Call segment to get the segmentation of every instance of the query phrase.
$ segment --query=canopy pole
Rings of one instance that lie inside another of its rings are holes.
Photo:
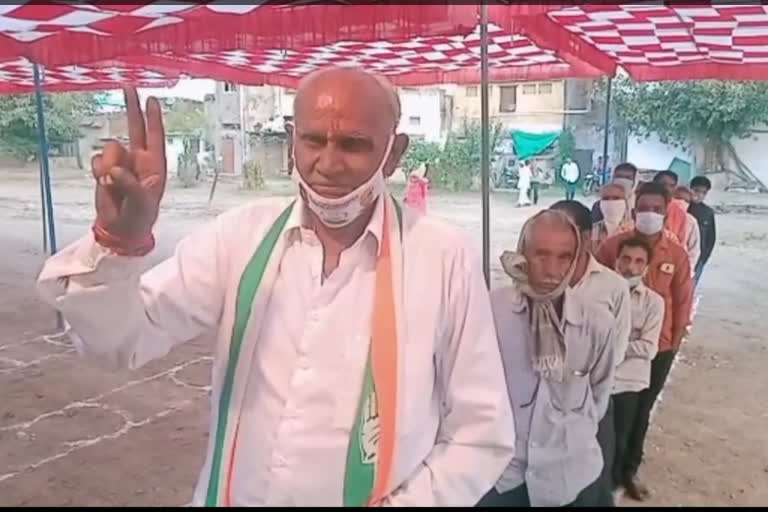
[[[40,152],[40,163],[43,182],[43,189],[45,197],[45,208],[46,220],[48,231],[48,238],[50,245],[50,254],[55,254],[57,250],[53,212],[50,175],[49,158],[49,149],[45,123],[41,76],[40,69],[37,63],[33,63],[33,67],[37,113],[37,118]]]
[[[607,83],[604,131],[603,151],[602,178],[597,181],[601,186],[606,184],[601,182],[607,178],[608,162],[609,129],[610,127],[610,114],[612,91],[612,79],[610,76]]]
[[[53,212],[50,173],[49,160],[49,149],[46,129],[45,124],[42,83],[40,69],[37,63],[33,63],[33,69],[35,88],[35,93],[37,112],[37,117],[40,151],[40,166],[42,177],[42,190],[44,197],[44,223],[48,229],[48,240],[50,244],[50,255],[56,254],[57,250]],[[64,322],[61,313],[57,311],[57,328],[60,330],[64,328]]]
[[[488,31],[488,4],[484,2],[480,5],[481,71],[481,173],[482,207],[482,226],[483,268],[486,284],[490,289],[490,142],[489,93]]]
[[[44,186],[44,182],[42,164],[42,159],[39,163],[39,182],[41,205],[42,244],[43,248],[43,253],[48,253],[48,238],[47,233],[46,210],[47,212],[46,203],[46,195]]]

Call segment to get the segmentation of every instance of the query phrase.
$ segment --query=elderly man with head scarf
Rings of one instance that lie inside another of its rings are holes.
[[[194,496],[193,505],[272,506],[472,506],[491,488],[511,458],[514,447],[514,426],[487,293],[479,260],[470,242],[450,226],[397,205],[385,185],[407,148],[408,136],[396,133],[400,112],[397,94],[387,81],[354,69],[326,69],[304,78],[295,98],[295,197],[253,201],[225,214],[180,241],[173,256],[144,273],[154,242],[152,232],[166,181],[165,143],[159,103],[153,99],[148,102],[146,127],[135,90],[126,91],[131,146],[127,149],[112,141],[92,164],[96,178],[96,219],[92,232],[47,261],[38,281],[42,293],[70,322],[77,348],[84,356],[133,369],[168,353],[172,347],[204,335],[214,348],[211,431],[206,459]]]
[[[502,254],[502,264],[513,283],[492,292],[492,304],[509,394],[514,413],[517,440],[515,456],[493,489],[478,506],[609,506],[598,478],[603,467],[603,458],[596,438],[598,423],[605,413],[612,387],[615,368],[614,318],[606,311],[574,298],[569,285],[577,264],[581,238],[577,228],[565,213],[548,210],[535,215],[523,227],[517,251]]]

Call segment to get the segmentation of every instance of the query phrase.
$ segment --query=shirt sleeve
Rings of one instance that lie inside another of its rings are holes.
[[[615,242],[612,238],[608,238],[600,245],[595,256],[599,263],[611,269],[615,268],[616,258]]]
[[[616,306],[616,314],[615,339],[615,345],[616,367],[623,361],[631,333],[632,327],[632,317],[631,298],[629,286],[625,285],[617,295]]]
[[[598,420],[604,417],[612,391],[616,365],[616,345],[613,341],[615,340],[615,327],[613,323],[608,323],[606,328],[600,332],[597,346],[599,351],[595,363],[590,372],[590,382]]]
[[[217,324],[223,305],[223,295],[218,222],[212,222],[180,241],[172,256],[144,273],[150,262],[148,257],[132,257],[118,256],[97,244],[90,233],[47,260],[38,278],[38,289],[45,300],[60,311],[71,327],[71,335],[78,352],[85,358],[95,360],[114,368],[138,368],[149,361],[166,355],[173,346],[192,339]]]
[[[676,265],[670,289],[672,294],[672,308],[673,322],[672,326],[673,342],[678,343],[673,347],[673,351],[679,349],[679,341],[674,339],[676,333],[683,331],[690,324],[691,318],[691,311],[693,300],[693,281],[691,273],[689,259],[686,253],[681,250],[679,260]]]
[[[650,361],[655,357],[658,351],[658,347],[663,323],[664,313],[664,302],[661,296],[648,289],[649,296],[646,302],[646,311],[641,312],[645,318],[637,338],[630,341],[627,353],[627,358],[638,358]]]
[[[441,396],[441,423],[434,448],[419,469],[382,504],[386,506],[414,506],[427,507],[474,506],[494,486],[514,455],[515,429],[488,293],[478,259],[474,264],[457,264],[454,271],[448,273],[447,296],[450,306],[446,320],[449,324],[442,350],[436,357],[437,381]]]

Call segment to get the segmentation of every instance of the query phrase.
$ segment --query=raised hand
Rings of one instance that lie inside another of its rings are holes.
[[[131,248],[146,245],[146,240],[151,238],[152,228],[158,216],[159,207],[165,188],[167,174],[165,150],[165,137],[160,105],[155,98],[148,98],[146,109],[146,122],[140,106],[137,92],[134,87],[124,88],[130,144],[128,150],[116,141],[109,141],[102,152],[92,158],[92,171],[97,182],[95,198],[97,217],[94,230],[100,243],[110,246],[120,246],[130,252]]]

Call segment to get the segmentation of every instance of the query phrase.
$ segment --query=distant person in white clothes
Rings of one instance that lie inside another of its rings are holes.
[[[532,173],[531,165],[529,160],[524,160],[518,171],[518,182],[517,186],[519,191],[517,206],[526,206],[531,204],[529,193],[531,185]]]
[[[574,200],[577,186],[580,176],[580,171],[577,163],[569,157],[567,157],[561,169],[561,177],[565,185],[566,193],[565,200]]]

